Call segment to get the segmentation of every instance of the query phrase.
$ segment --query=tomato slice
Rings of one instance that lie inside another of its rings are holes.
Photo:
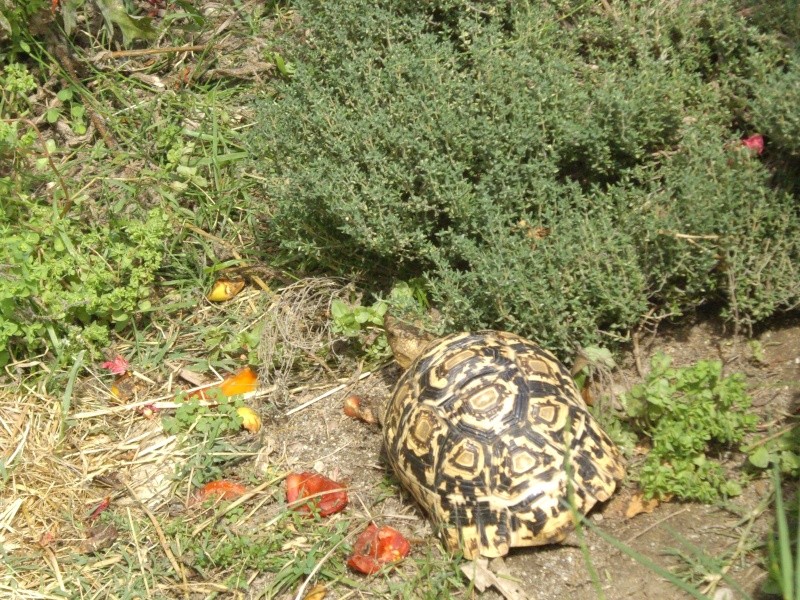
[[[349,501],[344,485],[314,472],[303,472],[289,474],[286,479],[287,487],[287,500],[293,510],[304,513],[310,513],[315,509],[324,517],[337,513],[344,509]],[[309,498],[309,502],[293,505],[304,498]]]
[[[361,533],[354,544],[353,551],[346,564],[353,570],[366,574],[373,574],[381,570],[384,566],[402,560],[410,551],[410,543],[400,532],[390,526],[383,526],[379,528],[371,522],[365,531]]]
[[[201,487],[196,496],[197,500],[202,502],[212,497],[216,497],[225,500],[234,500],[246,492],[245,486],[228,480],[215,480],[207,483]]]

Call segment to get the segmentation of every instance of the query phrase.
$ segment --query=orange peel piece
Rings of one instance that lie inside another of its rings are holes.
[[[227,397],[249,393],[256,390],[258,386],[258,376],[256,372],[248,366],[225,378],[220,384],[207,387],[190,394],[188,398],[196,398],[207,399],[212,390],[218,389]]]

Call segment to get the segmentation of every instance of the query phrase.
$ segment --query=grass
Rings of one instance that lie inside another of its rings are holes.
[[[153,48],[203,45],[207,52],[164,52],[138,57],[90,59],[101,49],[93,31],[80,32],[85,45],[69,50],[82,67],[80,80],[43,44],[30,40],[38,65],[52,91],[74,90],[51,128],[39,126],[50,139],[59,140],[37,193],[45,194],[55,183],[54,204],[74,219],[159,206],[169,218],[170,228],[156,294],[130,320],[127,330],[112,329],[107,347],[51,350],[62,357],[19,357],[8,364],[0,395],[0,595],[17,598],[237,597],[247,591],[258,598],[299,597],[319,583],[336,595],[405,598],[470,597],[475,593],[456,559],[449,558],[396,486],[385,481],[378,457],[365,450],[376,433],[342,420],[338,410],[286,418],[288,410],[341,384],[351,391],[360,365],[334,344],[329,316],[333,303],[369,306],[347,283],[323,278],[299,278],[265,262],[271,248],[255,242],[265,237],[253,208],[269,200],[257,197],[258,179],[248,173],[248,154],[240,135],[250,124],[247,104],[255,84],[210,66],[211,57],[255,65],[254,76],[265,81],[257,93],[269,93],[269,77],[290,75],[248,53],[248,43],[268,48],[266,32],[293,26],[293,15],[283,7],[271,12],[245,1],[211,16],[181,19],[174,4],[162,19],[172,24]],[[245,400],[264,417],[265,429],[257,436],[233,429],[217,409],[197,410],[175,430],[164,431],[161,417],[175,417],[177,390],[190,386],[183,376],[231,372],[246,363],[261,365],[262,391]],[[314,467],[319,462],[325,470],[351,465],[351,509],[331,519],[302,519],[286,506],[281,479],[291,470]],[[395,570],[365,580],[343,566],[353,539],[369,519],[387,520],[404,530],[414,541],[413,555]],[[255,491],[246,502],[198,505],[190,501],[198,484],[220,476],[241,481]],[[792,563],[792,535],[786,524],[779,527],[774,563],[784,590],[798,590],[796,563]],[[245,273],[250,284],[235,300],[218,306],[203,299],[219,272]],[[129,359],[135,374],[131,396],[125,403],[111,393],[114,378],[102,372],[101,361],[119,354]],[[625,552],[687,593],[700,592],[641,551],[627,549],[587,520],[586,531]],[[378,348],[369,359],[378,366],[383,357],[374,327],[364,326],[353,309],[351,327],[358,323],[356,339]],[[98,134],[80,140],[78,121],[92,129],[91,111],[107,125],[109,144],[100,144]],[[152,402],[163,405],[155,419],[148,419],[135,408]],[[689,553],[700,570],[720,572],[723,567]],[[58,137],[52,132],[66,124],[75,136]],[[337,427],[357,431],[348,438],[337,438]],[[581,549],[590,565],[592,551],[585,540]],[[109,507],[97,516],[91,514],[108,498]],[[598,590],[604,573],[593,573]],[[385,393],[372,376],[366,382]],[[40,148],[28,158],[42,158]]]
[[[771,577],[771,587],[773,591],[778,591],[784,600],[797,600],[800,596],[800,503],[795,495],[794,503],[787,503],[781,483],[781,475],[777,464],[773,469],[773,484],[775,488],[776,526],[777,540],[770,538],[768,546],[769,550],[769,569]],[[797,505],[797,514],[792,509],[793,505]]]
[[[404,578],[381,576],[368,582],[348,572],[343,565],[353,539],[369,519],[353,511],[330,519],[304,518],[287,508],[281,483],[288,469],[281,459],[257,473],[251,465],[258,452],[248,434],[210,428],[200,434],[199,423],[215,417],[205,412],[184,420],[185,435],[167,435],[158,420],[145,420],[133,410],[116,411],[106,406],[111,397],[92,399],[83,390],[78,407],[90,416],[74,413],[66,428],[61,400],[37,393],[5,395],[0,400],[0,421],[4,426],[3,447],[14,449],[6,458],[0,497],[14,500],[4,507],[0,524],[4,531],[0,590],[24,589],[33,597],[71,597],[82,594],[94,597],[182,597],[189,594],[231,593],[248,589],[255,573],[261,573],[259,597],[274,598],[314,580],[364,591],[384,587],[392,597],[417,597],[413,591],[426,580],[430,597],[437,597],[462,584],[456,569],[432,541],[425,555],[403,565]],[[253,483],[247,503],[192,503],[194,476],[203,471],[202,479],[217,475],[218,461],[209,466],[210,454],[222,455],[225,475]],[[104,498],[110,498],[109,508],[94,518],[90,516]],[[102,389],[104,383],[96,378],[93,385]]]

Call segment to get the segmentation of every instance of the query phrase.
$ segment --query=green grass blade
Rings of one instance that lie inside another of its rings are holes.
[[[61,401],[61,421],[59,431],[59,439],[63,440],[64,434],[66,430],[67,422],[67,418],[71,407],[71,403],[74,387],[78,372],[82,366],[85,351],[80,351],[76,356],[72,367],[70,371],[68,379]]]
[[[717,576],[739,595],[736,597],[745,600],[751,600],[751,598],[734,579],[724,572],[722,563],[717,559],[710,555],[676,531],[666,528],[669,533],[691,556],[707,573]]]
[[[708,600],[707,596],[695,587],[681,579],[664,567],[656,563],[647,557],[641,554],[621,541],[608,534],[585,518],[581,518],[582,523],[605,541],[614,547],[664,579],[682,591],[699,600]]]
[[[793,580],[791,572],[792,559],[791,554],[791,543],[789,539],[787,514],[783,501],[783,497],[779,471],[776,463],[773,472],[773,477],[775,489],[776,525],[778,532],[778,543],[780,574],[780,586],[784,600],[794,600]]]
[[[797,513],[795,541],[795,553],[794,576],[794,588],[795,600],[800,596],[800,501],[796,500],[797,506]],[[775,466],[776,470],[779,467]]]
[[[599,600],[605,600],[599,575],[592,561],[588,545],[586,542],[582,525],[584,521],[581,514],[576,508],[574,495],[573,472],[573,466],[570,460],[570,446],[565,447],[564,462],[567,473],[567,488],[568,508],[571,512],[583,559],[592,582],[592,584]],[[571,421],[567,426],[572,429]]]

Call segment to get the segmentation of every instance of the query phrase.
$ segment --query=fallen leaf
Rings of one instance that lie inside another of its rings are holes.
[[[135,376],[130,370],[116,376],[110,387],[110,392],[112,396],[123,403],[133,400],[136,400],[147,397],[148,391],[147,384],[148,380],[140,376]]]
[[[145,40],[154,40],[157,36],[157,32],[152,24],[152,19],[144,17],[133,17],[128,14],[122,0],[103,0],[96,3],[106,22],[113,23],[119,28],[123,38],[123,45],[127,47],[134,41],[138,39]]]
[[[129,367],[129,363],[124,357],[120,356],[116,356],[113,360],[107,361],[102,363],[102,368],[109,370],[112,374],[119,375],[125,374]]]
[[[315,507],[322,517],[337,513],[344,509],[348,502],[348,498],[345,486],[319,474],[311,472],[291,473],[286,477],[287,491],[287,501],[292,509],[299,512],[310,513]],[[309,502],[295,505],[299,500],[309,498]]]
[[[307,592],[303,598],[303,600],[322,600],[326,596],[327,592],[326,587],[322,584],[316,584],[312,589]]]
[[[222,302],[227,301],[235,297],[244,287],[245,283],[243,279],[233,280],[225,278],[219,278],[213,285],[211,290],[207,296],[207,300],[214,302]]]
[[[237,413],[242,420],[242,427],[252,433],[257,433],[261,428],[262,423],[260,418],[255,411],[248,407],[237,407]]]
[[[56,534],[52,530],[48,530],[41,535],[37,543],[40,547],[44,548],[52,544],[56,539]]]
[[[347,561],[347,565],[352,569],[363,574],[373,574],[379,571],[385,566],[402,560],[410,552],[410,543],[400,532],[393,528],[388,526],[377,527],[374,523],[370,523],[365,531],[361,533],[354,544],[353,551]]]
[[[467,562],[461,565],[461,571],[473,584],[478,591],[482,592],[490,587],[494,587],[507,600],[523,600],[529,597],[524,590],[512,580],[505,578],[508,576],[506,567],[501,567],[496,574],[490,570],[488,559],[480,558],[475,560]]]
[[[659,500],[655,498],[646,500],[640,491],[632,496],[626,509],[625,514],[626,519],[630,519],[642,513],[652,513],[655,508],[660,504]]]
[[[515,225],[514,229],[522,232],[527,238],[535,241],[543,239],[549,236],[550,232],[550,228],[539,226],[534,226],[530,224],[524,219],[522,219]]]
[[[308,538],[304,536],[293,537],[293,538],[286,542],[281,546],[281,551],[287,551],[291,550],[294,551],[299,550],[308,551],[311,547],[308,541]]]
[[[495,586],[507,600],[522,600],[528,598],[526,591],[522,585],[522,581],[513,575],[506,563],[503,557],[489,559],[489,570],[496,575],[497,579]]]
[[[202,502],[210,498],[215,497],[224,500],[234,500],[242,495],[247,491],[245,486],[228,480],[216,480],[207,483],[200,488],[195,497],[198,502]]]
[[[124,372],[117,376],[111,386],[110,389],[111,394],[116,398],[120,400],[127,401],[135,395],[136,382],[129,372]]]

